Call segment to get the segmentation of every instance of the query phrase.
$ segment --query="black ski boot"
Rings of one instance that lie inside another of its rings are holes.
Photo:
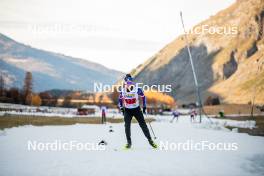
[[[155,149],[159,148],[158,147],[158,146],[153,140],[149,140],[149,144]]]
[[[132,145],[130,144],[132,143],[127,143],[124,147],[124,149],[130,149]]]

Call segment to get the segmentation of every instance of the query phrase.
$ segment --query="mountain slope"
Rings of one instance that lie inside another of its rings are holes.
[[[91,90],[93,89],[93,82],[101,82],[105,84],[112,84],[116,82],[120,77],[122,73],[114,70],[109,69],[99,64],[80,59],[67,56],[42,50],[36,49],[17,42],[0,33],[0,65],[1,73],[4,74],[6,82],[10,86],[16,86],[21,87],[24,77],[26,71],[30,71],[33,73],[34,89],[36,91],[41,91],[49,89],[68,89]]]
[[[228,8],[220,12],[199,24],[193,27],[193,31],[206,25],[210,27],[221,28],[225,28],[226,35],[206,32],[200,34],[190,32],[188,36],[200,87],[202,93],[203,99],[210,95],[216,95],[220,97],[222,101],[229,103],[247,103],[252,100],[254,89],[257,95],[256,98],[256,103],[264,103],[264,69],[260,68],[264,66],[264,58],[263,54],[264,50],[264,36],[263,32],[264,28],[264,0],[239,0]],[[152,57],[132,71],[137,81],[142,81],[149,85],[156,84],[171,84],[173,88],[172,94],[178,101],[183,103],[195,101],[195,90],[193,81],[193,77],[189,61],[187,50],[183,36],[180,36],[170,43]]]

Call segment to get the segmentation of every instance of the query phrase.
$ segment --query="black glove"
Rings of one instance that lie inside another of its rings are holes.
[[[146,107],[143,107],[143,114],[146,114]]]
[[[124,107],[121,107],[120,110],[124,116]]]

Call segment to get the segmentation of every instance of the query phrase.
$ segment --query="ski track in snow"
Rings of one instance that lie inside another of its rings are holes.
[[[168,118],[160,120],[167,117],[160,117],[158,122],[153,122],[152,126],[158,138],[156,142],[164,141],[173,142],[185,142],[189,140],[196,142],[202,141],[238,143],[238,151],[174,151],[154,150],[148,144],[138,124],[132,124],[132,139],[133,145],[131,150],[122,151],[122,147],[125,143],[124,124],[88,125],[81,124],[66,126],[46,126],[40,127],[30,126],[15,127],[1,132],[0,139],[0,175],[3,176],[63,176],[133,176],[157,176],[162,175],[166,176],[185,175],[209,176],[213,175],[220,176],[260,176],[264,175],[264,137],[250,136],[246,134],[232,132],[226,129],[220,128],[208,127],[205,119],[203,124],[191,124],[189,120],[186,116],[181,116],[178,122],[168,123]],[[108,143],[105,151],[28,151],[28,140],[42,142],[54,142],[55,140],[97,143],[104,139]],[[108,133],[111,125],[114,132]]]

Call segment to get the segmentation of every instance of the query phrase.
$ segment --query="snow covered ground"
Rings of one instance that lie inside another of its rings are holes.
[[[5,109],[7,110],[3,111],[0,111],[0,116],[9,115],[30,116],[52,117],[63,117],[67,118],[78,117],[100,117],[101,115],[101,110],[99,106],[93,105],[85,105],[82,107],[89,107],[95,110],[95,114],[83,115],[78,115],[77,110],[77,108],[71,108],[57,107],[39,106],[41,107],[16,104],[6,103],[0,103],[0,108]],[[122,118],[122,116],[118,111],[118,109],[107,108],[107,117],[116,118]],[[37,111],[40,110],[39,112]]]
[[[122,147],[125,143],[124,127],[123,123],[117,124],[95,125],[85,125],[81,124],[68,126],[45,126],[41,127],[27,126],[13,128],[0,131],[0,176],[13,176],[17,175],[24,176],[46,175],[53,176],[67,175],[72,176],[128,176],[132,175],[143,176],[158,176],[162,175],[166,176],[185,175],[209,176],[213,175],[222,176],[260,176],[264,175],[264,138],[238,133],[232,132],[224,128],[214,128],[214,125],[209,125],[205,118],[203,124],[191,124],[188,117],[181,117],[178,122],[170,123],[166,117],[161,117],[157,119],[164,119],[151,124],[158,138],[156,141],[162,148],[155,150],[150,147],[145,139],[143,134],[137,124],[132,124],[132,136],[133,148],[130,150],[122,150]],[[75,150],[70,151],[59,149],[48,147],[44,150],[42,145],[46,142],[55,144],[62,143],[67,143],[82,144],[89,143],[89,149],[93,146],[93,150],[76,150],[78,147],[73,147]],[[220,143],[226,146],[225,150],[210,150],[210,148],[204,146],[204,150],[195,151],[203,143],[210,144],[212,148]],[[36,151],[28,150],[29,141],[36,142],[42,151]],[[101,140],[105,140],[107,143],[105,150],[95,150],[99,146],[95,145]],[[190,144],[195,145],[197,148],[190,149]],[[113,132],[109,132],[110,126],[112,126]],[[165,150],[167,146],[169,150]]]

